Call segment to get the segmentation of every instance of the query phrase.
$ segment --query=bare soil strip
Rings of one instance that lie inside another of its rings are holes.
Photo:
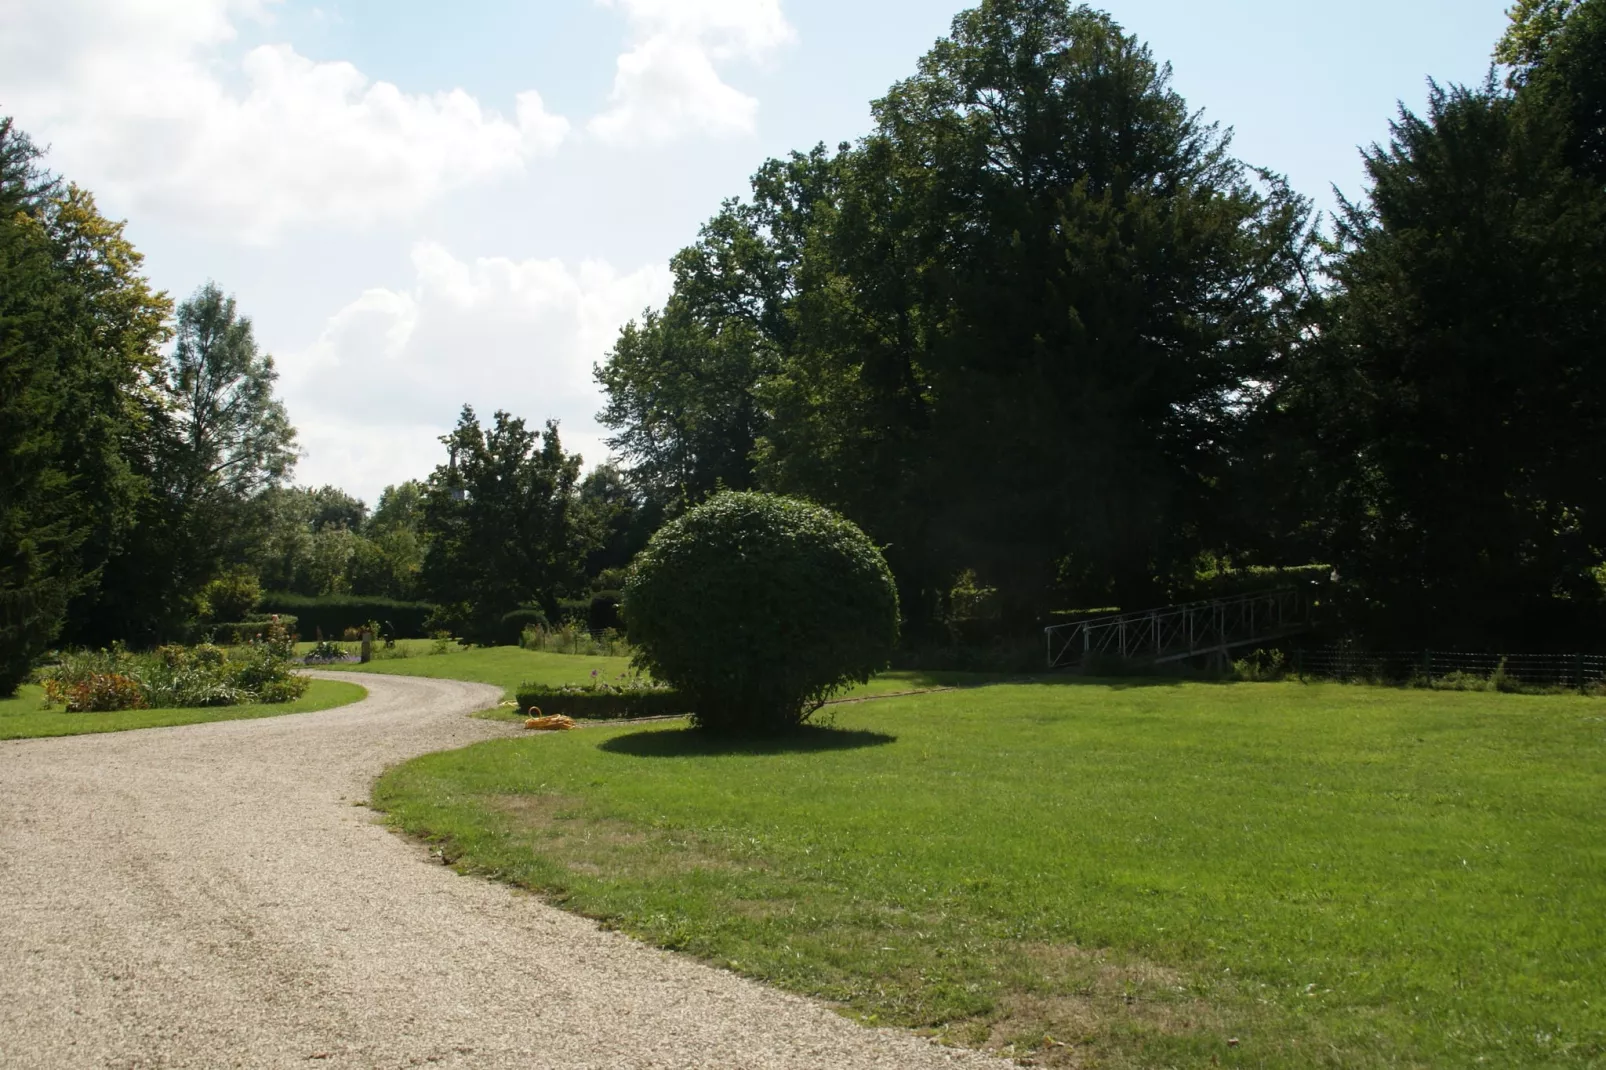
[[[493,882],[461,877],[382,827],[363,803],[371,780],[384,767],[417,755],[523,730],[465,715],[499,702],[500,688],[400,676],[322,674],[369,688],[366,702],[317,714],[0,744],[0,1067],[55,1068],[281,1067],[762,1068],[908,1068],[1007,1065],[896,1031],[864,1029],[820,1005],[643,945]]]

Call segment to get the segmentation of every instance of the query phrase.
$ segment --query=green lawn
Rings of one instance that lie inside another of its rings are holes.
[[[824,996],[874,1021],[930,1029],[955,1042],[1027,1051],[1042,1065],[1287,1067],[1602,1066],[1606,1045],[1606,701],[1287,684],[1086,684],[1063,681],[997,686],[834,707],[837,727],[786,744],[718,746],[675,725],[625,726],[493,742],[414,760],[385,774],[372,796],[400,828],[432,838],[458,867],[522,884],[635,934],[800,992]]]
[[[502,687],[509,699],[521,683],[532,682],[555,685],[590,681],[593,670],[602,678],[613,679],[630,670],[628,658],[588,657],[525,650],[517,647],[453,648],[450,652],[438,655],[422,652],[399,658],[378,658],[366,665],[336,665],[329,668],[344,671],[441,678],[486,683]]]
[[[453,679],[487,683],[502,687],[510,700],[520,684],[529,682],[556,686],[587,683],[595,679],[611,681],[631,672],[629,658],[581,656],[525,650],[517,647],[455,648],[444,654],[431,654],[431,641],[401,641],[408,644],[406,657],[378,658],[366,665],[332,665],[335,670]],[[907,672],[884,673],[863,686],[844,692],[843,698],[879,696],[894,693],[973,684],[988,679],[978,674]]]
[[[302,698],[292,703],[244,705],[228,707],[127,711],[96,713],[67,713],[60,707],[45,708],[43,688],[25,685],[14,698],[0,700],[0,740],[88,734],[229,720],[262,718],[323,710],[362,700],[366,693],[360,686],[332,681],[315,680]]]

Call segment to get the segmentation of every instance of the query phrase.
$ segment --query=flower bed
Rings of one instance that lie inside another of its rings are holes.
[[[264,641],[233,652],[207,644],[191,648],[168,645],[148,654],[132,654],[119,646],[108,650],[63,654],[58,664],[40,673],[48,703],[64,705],[68,712],[103,712],[134,709],[199,708],[294,701],[306,693],[309,681],[292,673],[293,642],[280,624],[272,624]]]

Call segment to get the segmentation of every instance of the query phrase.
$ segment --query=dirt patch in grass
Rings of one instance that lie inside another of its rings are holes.
[[[516,795],[484,796],[485,804],[509,822],[509,832],[531,836],[538,850],[575,873],[589,877],[629,877],[647,874],[686,873],[698,870],[733,872],[749,868],[687,837],[677,837],[616,820],[583,814],[583,800],[569,795]]]
[[[1182,972],[1139,958],[1066,945],[1036,943],[1020,946],[1014,959],[1019,968],[999,994],[994,1014],[955,1024],[942,1031],[942,1038],[1021,1059],[1025,1064],[1057,1068],[1123,1064],[1118,1053],[1144,1048],[1142,1038],[1178,1038],[1208,1036],[1224,1032],[1220,1016],[1209,1002],[1192,993]]]

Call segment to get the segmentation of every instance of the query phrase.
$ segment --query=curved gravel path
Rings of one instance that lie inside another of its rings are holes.
[[[509,733],[508,725],[465,717],[500,700],[500,690],[482,685],[381,675],[320,674],[360,683],[371,691],[363,703],[319,713],[102,735],[0,743],[0,1068],[270,1067],[901,1068],[1007,1065],[976,1054],[943,1049],[906,1033],[861,1028],[817,1004],[651,948],[492,882],[459,876],[380,826],[362,801],[378,771],[415,755]]]

